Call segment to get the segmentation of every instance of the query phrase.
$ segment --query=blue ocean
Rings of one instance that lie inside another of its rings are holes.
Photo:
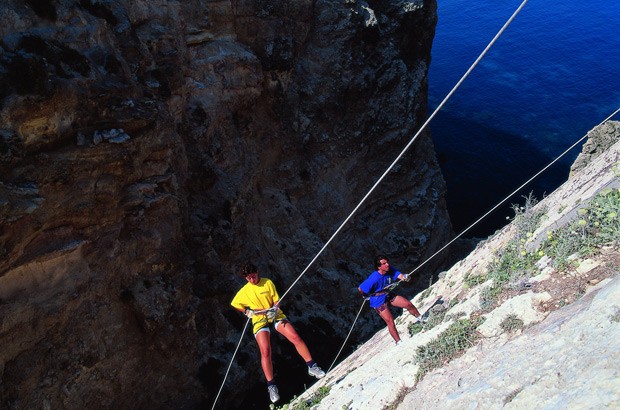
[[[620,105],[620,0],[529,0],[494,45],[430,123],[430,127],[440,163],[448,188],[448,206],[456,233],[461,233],[474,222],[557,157],[617,109]],[[517,0],[438,0],[438,20],[429,75],[429,114],[438,106],[523,1]],[[524,202],[523,196],[531,193],[539,199],[556,188],[567,179],[570,166],[580,151],[580,144],[482,221],[465,232],[464,236],[487,236],[506,224],[506,218],[513,215],[509,205]]]

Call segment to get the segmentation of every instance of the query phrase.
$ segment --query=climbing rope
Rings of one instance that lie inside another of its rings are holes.
[[[364,306],[365,302],[369,300],[371,296],[375,296],[392,290],[399,286],[402,281],[400,280],[390,284],[381,290],[381,291],[370,294],[368,297],[364,297],[363,301],[350,329],[341,347],[327,371],[327,374],[332,369],[338,358],[345,346],[350,336],[360,314]]]
[[[328,367],[327,373],[329,373],[333,367],[336,362],[346,343],[352,332],[354,326],[367,300],[366,297],[363,301],[350,329],[346,337],[344,342],[341,347],[329,368]]]
[[[225,374],[224,379],[215,399],[213,405],[212,409],[214,409],[220,394],[222,390],[235,357],[242,341],[246,329],[251,320],[252,319],[248,318],[245,323],[243,330],[242,330],[240,339],[234,352],[227,370]],[[270,321],[269,316],[274,318],[279,308],[277,305],[270,308],[262,310],[253,310],[254,314],[261,314],[265,315],[265,320]]]
[[[460,86],[478,64],[484,56],[512,22],[525,5],[528,0],[524,0],[480,54],[465,73],[442,101],[428,118],[399,155],[382,175],[351,213],[340,226],[328,241],[293,284],[289,289],[296,283],[323,251],[326,247],[352,216],[404,154],[439,111]],[[356,317],[345,340],[332,364],[331,369],[346,344],[351,333],[357,321]],[[427,259],[424,263],[426,263],[458,238],[458,236],[437,252]],[[474,225],[488,215],[488,213],[474,223]],[[414,273],[421,265],[410,273]],[[395,283],[400,285],[400,281]]]
[[[484,56],[515,18],[529,0],[524,0],[489,43],[470,67],[448,94],[423,124],[396,158],[375,183],[341,224],[297,278],[289,287],[280,298],[281,301],[308,270],[357,211],[376,188],[393,168],[415,141],[422,132],[454,93],[477,65]]]
[[[239,349],[241,343],[243,339],[243,336],[250,320],[249,318],[248,318],[245,323],[244,327],[241,333],[241,338],[240,338],[232,357],[225,374],[224,379],[215,398],[213,405],[212,410],[215,409],[216,404],[219,397],[223,388],[228,375],[232,365],[234,361],[234,359]]]
[[[445,245],[416,267],[410,274],[412,274],[428,262],[434,257],[440,253],[455,241],[481,221],[510,198],[518,192],[533,180],[545,171],[556,162],[569,152],[580,143],[587,138],[591,131],[589,131],[582,137],[552,161],[533,176],[517,188],[487,212],[465,229],[451,240]],[[620,112],[620,108],[619,108],[602,121],[596,126],[593,129],[598,127],[605,123],[619,112]]]
[[[395,159],[340,225],[296,279],[280,297],[280,302],[287,296],[290,291],[305,274],[343,228],[374,191],[378,186],[404,155],[417,139],[420,134],[425,130],[430,122],[473,70],[492,46],[512,22],[528,1],[524,0],[502,27],[466,72],[433,112],[422,125]],[[248,321],[243,330],[237,348],[234,353],[219,391],[221,392],[226,380],[228,373],[236,354],[244,334]],[[218,394],[213,405],[214,410],[220,392]],[[349,335],[354,327],[352,325]]]
[[[399,280],[392,283],[391,283],[380,290],[369,295],[367,299],[368,299],[372,296],[382,295],[391,291],[400,285],[403,281],[404,280]]]
[[[428,262],[451,244],[481,221],[503,203],[551,166],[575,147],[589,135],[591,131],[590,131],[567,149],[555,159],[509,195],[490,210],[478,219],[454,238],[410,272],[410,275],[417,271],[422,266]],[[328,372],[332,369],[337,359],[343,350],[356,323],[359,315],[367,299],[365,298],[359,311],[350,329],[348,334],[330,367]],[[620,106],[619,108],[593,128],[594,129],[600,126],[609,120],[619,112],[620,112]],[[402,281],[398,281],[383,289],[382,291],[391,290],[398,286]]]

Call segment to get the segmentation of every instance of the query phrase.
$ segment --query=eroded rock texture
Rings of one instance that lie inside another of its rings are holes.
[[[0,399],[5,408],[193,408],[213,402],[245,321],[228,303],[243,281],[234,274],[240,262],[250,259],[285,292],[414,135],[426,113],[426,78],[436,17],[435,0],[391,1],[249,1],[7,0],[0,5]],[[282,305],[319,360],[328,365],[343,340],[361,302],[353,290],[372,268],[371,261],[376,252],[389,253],[396,266],[407,272],[445,243],[451,231],[444,201],[445,188],[428,134],[422,134],[285,298]],[[246,335],[220,400],[235,408],[254,387],[264,392],[254,340]],[[298,387],[305,384],[303,364],[279,338],[273,346],[279,379],[295,373]],[[379,326],[376,315],[364,315],[352,342],[364,339]],[[439,258],[420,272],[420,283],[426,283]]]

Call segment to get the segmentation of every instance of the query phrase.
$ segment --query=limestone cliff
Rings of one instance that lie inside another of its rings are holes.
[[[287,409],[308,402],[316,404],[312,409],[435,409],[439,407],[454,409],[584,409],[617,408],[620,401],[620,271],[620,122],[613,121],[592,131],[568,181],[541,201],[525,211],[519,206],[519,216],[504,228],[479,244],[471,254],[440,275],[440,280],[412,300],[428,318],[421,332],[411,315],[404,314],[396,320],[403,342],[396,347],[386,330],[380,331],[337,366]]]
[[[410,139],[426,113],[427,72],[436,18],[436,1],[234,0],[230,1],[106,0],[11,0],[0,3],[0,401],[5,408],[192,408],[212,401],[245,320],[227,305],[242,281],[234,276],[239,262],[252,258],[283,293]],[[321,360],[331,358],[356,308],[354,287],[368,273],[375,252],[389,253],[406,270],[446,242],[451,229],[444,201],[445,189],[429,137],[424,133],[311,269],[283,306]],[[224,401],[235,407],[254,386],[262,386],[253,340],[247,337],[224,390]],[[377,317],[368,317],[360,341],[377,329]],[[277,346],[273,356],[284,358],[293,353]],[[426,284],[435,266],[430,266],[419,278]],[[278,365],[284,379],[288,371],[283,358]]]

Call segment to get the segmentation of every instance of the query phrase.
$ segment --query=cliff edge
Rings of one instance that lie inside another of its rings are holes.
[[[620,254],[618,238],[620,230],[620,122],[609,122],[594,130],[568,181],[539,203],[530,197],[524,206],[515,206],[515,216],[510,224],[479,244],[471,254],[448,270],[426,291],[412,300],[428,317],[421,328],[410,315],[404,314],[396,320],[403,342],[396,347],[386,330],[381,331],[332,369],[327,376],[287,407],[309,404],[313,409],[431,409],[442,407],[454,409],[537,408],[587,409],[616,408],[620,402]]]

